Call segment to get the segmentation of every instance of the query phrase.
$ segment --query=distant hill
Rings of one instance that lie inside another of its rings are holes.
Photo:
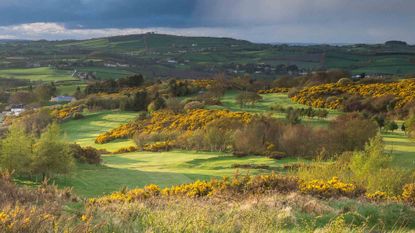
[[[370,45],[364,44],[343,44],[339,45],[309,44],[260,44],[229,38],[199,37],[191,37],[149,33],[134,35],[118,36],[85,40],[42,41],[5,41],[0,44],[0,69],[46,66],[55,67],[59,69],[89,71],[98,73],[98,78],[114,78],[113,73],[141,73],[148,77],[163,78],[167,77],[188,78],[204,77],[218,73],[226,73],[230,75],[250,75],[255,77],[274,78],[283,75],[305,73],[316,70],[337,68],[346,70],[354,74],[360,73],[390,75],[402,75],[415,74],[415,47],[399,41],[390,41],[383,44]]]

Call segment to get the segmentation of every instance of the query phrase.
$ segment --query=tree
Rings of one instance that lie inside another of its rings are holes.
[[[7,101],[11,104],[28,104],[33,103],[36,97],[32,92],[21,91],[17,91],[17,92],[12,93],[9,98],[9,101]]]
[[[34,93],[36,96],[39,103],[43,105],[44,104],[48,102],[53,95],[54,97],[57,93],[57,90],[53,83],[52,84],[54,85],[40,85],[35,88]]]
[[[34,150],[32,162],[32,171],[36,174],[41,174],[44,178],[49,177],[55,174],[65,174],[70,172],[73,168],[74,162],[69,145],[64,142],[60,137],[60,131],[59,127],[57,123],[52,123],[41,136],[34,146]]]
[[[145,111],[147,107],[147,93],[144,89],[144,91],[140,91],[136,93],[135,94],[133,98],[132,105],[132,110],[135,111]]]
[[[380,130],[381,129],[385,126],[385,117],[382,115],[377,115],[373,117],[373,119],[377,124]]]
[[[401,132],[402,130],[405,134],[406,132],[406,126],[404,122],[401,126]]]
[[[142,75],[141,74],[137,74],[127,77],[118,79],[117,82],[120,88],[121,87],[137,87],[141,86],[144,82],[144,79]]]
[[[245,92],[242,92],[238,95],[236,97],[236,102],[241,106],[239,107],[244,108],[249,102],[252,106],[256,105],[254,104],[263,98],[255,92],[249,92],[243,91]]]
[[[51,115],[50,114],[50,110],[46,108],[42,108],[32,114],[20,117],[18,120],[20,124],[25,130],[25,132],[29,134],[33,134],[34,136],[39,137],[42,132],[53,120]]]
[[[80,87],[78,86],[77,85],[76,91],[74,95],[74,96],[76,99],[80,99],[85,96],[84,95],[82,92]]]
[[[29,167],[31,163],[32,148],[33,144],[33,139],[25,133],[24,129],[25,128],[15,124],[10,127],[9,132],[6,137],[2,140],[1,144],[0,163],[0,167],[7,170],[12,171],[19,175],[29,173]]]
[[[216,99],[219,100],[223,97],[225,93],[227,88],[226,79],[224,74],[218,74],[214,78],[213,77],[214,81],[208,88],[207,87],[209,96],[211,96]]]
[[[166,108],[177,114],[178,113],[182,112],[184,108],[184,105],[179,99],[172,97],[166,100]]]
[[[392,131],[392,132],[398,129],[399,128],[396,122],[394,121],[387,121],[384,128],[387,131]]]
[[[411,138],[415,138],[415,114],[413,114],[406,120],[405,124],[405,128],[407,133]]]
[[[162,97],[158,96],[155,100],[150,103],[147,108],[148,112],[153,112],[161,109],[166,107],[166,105],[165,101]]]

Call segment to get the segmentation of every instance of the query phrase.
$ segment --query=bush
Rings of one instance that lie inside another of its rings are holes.
[[[173,142],[169,141],[158,141],[160,142],[149,143],[144,145],[143,148],[144,151],[156,152],[167,151],[171,150],[173,147]]]
[[[78,162],[92,164],[100,164],[102,161],[101,157],[101,153],[96,149],[92,147],[88,147],[82,148],[80,145],[76,144],[71,144],[70,147],[71,152],[73,156]]]
[[[119,149],[112,153],[113,154],[120,154],[134,152],[141,150],[139,148],[134,146],[129,146],[131,147],[123,147]]]
[[[78,112],[77,112],[73,114],[72,118],[75,120],[79,120],[84,118],[86,117],[82,114]]]
[[[403,200],[411,205],[415,206],[415,183],[410,183],[412,184],[407,184],[404,186],[402,196]]]
[[[186,104],[185,103],[184,110],[188,111],[189,110],[202,109],[204,108],[204,104],[202,102],[198,101],[192,101],[190,102]]]
[[[282,193],[286,193],[296,191],[298,190],[298,179],[294,177],[277,175],[273,173],[269,175],[253,176],[242,176],[236,175],[232,178],[225,177],[219,180],[213,179],[210,181],[196,181],[192,183],[173,186],[169,188],[161,189],[155,185],[149,185],[141,189],[134,189],[126,191],[112,193],[112,194],[95,199],[95,198],[90,199],[89,203],[93,205],[105,205],[113,203],[122,203],[138,201],[160,195],[165,196],[180,196],[196,198],[199,197],[229,195],[234,196],[244,194],[260,194],[272,191]]]
[[[270,166],[269,165],[261,164],[232,164],[231,167],[232,168],[250,169],[259,169],[270,170]]]
[[[314,180],[300,183],[300,191],[306,194],[310,194],[311,195],[325,198],[342,197],[342,196],[349,197],[356,197],[364,193],[363,189],[359,188],[355,185],[351,183],[345,183],[341,181],[336,177],[334,177],[329,180],[325,181],[326,180]]]

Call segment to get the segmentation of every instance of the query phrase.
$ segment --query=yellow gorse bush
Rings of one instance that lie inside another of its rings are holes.
[[[366,97],[379,97],[391,95],[397,97],[397,102],[395,108],[400,109],[406,104],[415,100],[415,80],[413,79],[396,82],[388,83],[360,84],[356,83],[343,84],[337,83],[326,84],[314,86],[302,89],[292,97],[292,100],[298,103],[307,105],[318,108],[324,108],[337,109],[342,106],[342,101],[341,97],[343,94],[354,95],[358,95]]]
[[[155,133],[177,131],[192,131],[203,128],[212,121],[219,119],[235,119],[243,123],[249,123],[253,117],[251,114],[244,112],[233,112],[226,110],[215,110],[197,109],[195,110],[191,110],[185,113],[179,114],[175,114],[169,111],[157,111],[153,113],[150,119],[141,120],[137,120],[121,126],[99,135],[96,139],[96,143],[101,144],[109,142],[116,139],[127,138],[132,136],[135,132],[146,133]]]
[[[39,224],[52,224],[56,219],[56,217],[51,215],[44,212],[44,210],[40,210],[35,207],[25,208],[16,205],[16,206],[0,211],[0,232],[35,232],[36,228]]]
[[[402,198],[404,201],[414,206],[415,206],[415,183],[410,183],[412,184],[406,184],[403,189]]]
[[[143,150],[145,151],[156,152],[164,151],[168,151],[173,147],[174,143],[173,141],[160,141],[162,142],[157,142],[146,144],[143,146]]]
[[[356,196],[361,193],[361,189],[357,188],[357,186],[351,183],[346,183],[339,180],[337,176],[329,180],[314,180],[306,182],[300,182],[300,190],[302,193],[309,194],[322,197],[334,197],[343,196],[352,197]]]
[[[259,90],[258,93],[259,94],[264,94],[279,93],[285,93],[289,92],[290,88],[278,87],[275,88],[263,90]]]
[[[192,183],[173,186],[169,188],[162,189],[158,186],[153,184],[145,186],[144,188],[133,189],[128,191],[116,192],[109,195],[98,198],[93,198],[89,200],[89,204],[104,204],[124,202],[132,202],[158,196],[179,196],[196,198],[197,197],[201,197],[231,193],[233,195],[252,193],[262,193],[272,191],[285,193],[296,191],[298,188],[298,180],[296,177],[276,175],[275,173],[268,175],[254,176],[236,176],[232,178],[225,177],[219,180],[213,179],[210,181],[203,181],[199,180]]]
[[[390,201],[398,201],[402,198],[398,196],[393,196],[385,192],[381,191],[377,191],[373,193],[366,193],[365,196],[368,200],[375,202]]]
[[[71,117],[76,113],[80,113],[83,110],[81,106],[76,106],[74,107],[66,107],[59,109],[54,109],[51,113],[52,117],[53,117],[58,120],[63,120],[67,119]]]

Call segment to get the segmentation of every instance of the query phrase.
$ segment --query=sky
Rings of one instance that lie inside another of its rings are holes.
[[[73,39],[84,39],[117,35],[135,34],[148,32],[192,36],[230,37],[264,43],[380,43],[390,40],[402,40],[415,45],[415,0],[0,0],[0,39],[45,39],[50,40]]]

